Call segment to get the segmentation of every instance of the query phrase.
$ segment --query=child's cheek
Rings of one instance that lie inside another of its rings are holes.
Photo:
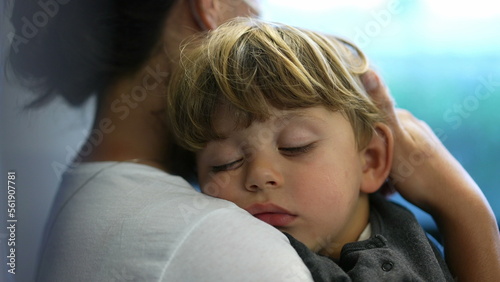
[[[210,173],[203,177],[203,181],[204,182],[200,183],[202,192],[208,195],[219,198],[227,200],[231,200],[231,184],[231,176],[226,172],[220,172],[215,174],[214,173]]]

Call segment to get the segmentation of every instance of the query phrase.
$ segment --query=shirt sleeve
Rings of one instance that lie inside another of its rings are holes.
[[[313,281],[311,274],[289,242],[285,235],[274,228],[237,209],[223,209],[212,213],[193,228],[178,247],[166,267],[162,276],[162,281]]]

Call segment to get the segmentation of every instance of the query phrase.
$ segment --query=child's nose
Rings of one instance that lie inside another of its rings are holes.
[[[279,163],[277,160],[273,160],[272,157],[268,156],[266,157],[262,156],[260,157],[256,157],[248,164],[247,169],[247,173],[245,181],[245,188],[249,191],[253,192],[264,189],[273,188],[277,188],[281,187],[284,181],[283,176],[281,172]]]

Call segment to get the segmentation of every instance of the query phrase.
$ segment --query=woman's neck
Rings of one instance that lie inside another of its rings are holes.
[[[154,166],[165,170],[168,165],[168,149],[170,142],[164,112],[165,105],[164,100],[166,93],[166,82],[168,74],[166,65],[151,63],[143,67],[141,72],[133,76],[125,77],[117,81],[105,93],[105,98],[100,102],[90,135],[77,156],[77,161],[87,162],[92,161],[124,161],[132,159],[146,160],[146,164]]]
[[[181,41],[198,31],[197,25],[193,20],[187,1],[179,1],[173,7],[165,23],[166,29],[163,33],[160,41],[149,60],[134,75],[121,77],[105,91],[105,98],[100,102],[90,136],[79,154],[80,161],[125,161],[133,159],[144,160],[143,163],[160,168],[166,171],[171,162],[170,150],[171,144],[164,112],[165,108],[166,83],[173,66],[178,65],[179,49]],[[92,149],[85,151],[85,147]]]

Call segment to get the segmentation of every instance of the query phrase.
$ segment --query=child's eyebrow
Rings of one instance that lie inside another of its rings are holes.
[[[297,109],[295,110],[288,110],[274,114],[270,117],[276,129],[283,127],[295,120],[298,121],[307,121],[317,123],[322,123],[325,121],[308,113],[303,109]],[[217,131],[217,137],[207,141],[207,142],[222,142],[227,139],[232,132],[242,128],[236,125],[233,129],[230,129],[221,131]],[[253,123],[257,121],[253,121]]]
[[[295,111],[290,111],[282,115],[276,115],[275,118],[285,123],[287,123],[295,119],[304,120],[319,121],[323,121],[323,120],[318,118],[311,115],[306,112],[299,110],[293,110]]]

